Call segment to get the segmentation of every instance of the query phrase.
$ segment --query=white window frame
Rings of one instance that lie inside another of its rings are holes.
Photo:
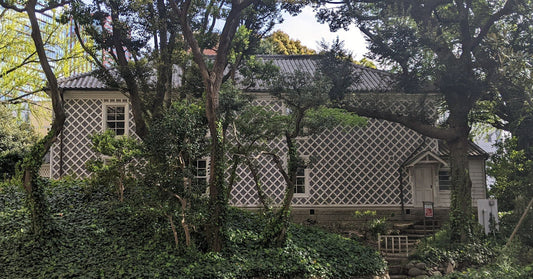
[[[108,128],[107,123],[107,108],[115,106],[116,107],[124,107],[124,134],[122,135],[116,135],[119,136],[125,136],[129,135],[129,105],[126,103],[104,103],[102,106],[102,129],[104,132],[109,129],[110,130],[114,130]]]
[[[437,177],[439,185],[438,190],[441,191],[451,191],[451,169],[449,168],[441,168],[438,170]],[[450,185],[449,184],[449,189],[441,189],[441,172],[445,172],[449,173],[446,175],[448,176]]]
[[[309,197],[310,195],[310,169],[308,165],[309,157],[310,156],[300,156],[301,158],[304,162],[304,166],[302,166],[304,171],[304,172],[303,176],[298,176],[298,174],[297,173],[296,180],[297,182],[299,177],[304,179],[304,185],[303,183],[304,188],[304,192],[302,193],[297,193],[295,188],[299,185],[294,185],[295,189],[294,190],[294,197],[301,198]]]
[[[210,159],[206,157],[207,158],[201,158],[194,160],[195,168],[194,167],[195,173],[193,173],[193,179],[192,183],[195,183],[195,180],[200,178],[205,179],[206,185],[206,191],[207,191],[209,187],[208,188],[210,173],[210,169],[209,167],[210,163]],[[205,166],[205,177],[203,174],[202,176],[198,175],[198,162],[201,161],[205,161],[206,165]]]

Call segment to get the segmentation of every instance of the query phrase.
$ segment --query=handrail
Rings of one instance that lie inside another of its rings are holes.
[[[398,254],[403,254],[404,252],[407,257],[409,255],[409,251],[408,236],[404,235],[384,235],[378,234],[378,251],[387,253]],[[382,240],[384,244],[384,249],[382,249]]]

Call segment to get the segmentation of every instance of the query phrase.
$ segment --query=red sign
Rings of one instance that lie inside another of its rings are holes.
[[[433,203],[424,203],[424,213],[425,217],[433,217]]]

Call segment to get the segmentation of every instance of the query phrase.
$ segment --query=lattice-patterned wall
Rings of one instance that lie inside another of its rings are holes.
[[[65,100],[65,110],[67,115],[64,128],[62,133],[52,148],[51,172],[52,178],[59,178],[62,170],[62,175],[69,175],[75,178],[89,177],[90,173],[85,169],[85,163],[89,160],[97,158],[95,153],[91,149],[90,135],[103,132],[103,104],[108,103],[117,104],[129,102],[125,97],[109,98],[96,98],[70,98]],[[133,134],[134,129],[133,116],[130,108],[128,117],[129,123],[129,133]]]
[[[348,130],[336,129],[332,131],[300,140],[300,155],[312,157],[314,162],[310,167],[309,196],[294,198],[293,206],[400,206],[400,178],[403,182],[404,196],[404,204],[409,205],[413,203],[412,191],[406,171],[399,173],[400,165],[424,143],[423,149],[437,151],[437,141],[430,139],[424,141],[421,135],[396,123],[370,119],[367,126]],[[60,174],[61,153],[60,146],[63,145],[63,175],[71,175],[75,177],[85,177],[89,175],[84,164],[97,156],[91,149],[89,135],[103,131],[102,109],[104,103],[128,103],[126,98],[96,98],[77,98],[67,99],[65,105],[67,116],[63,134],[53,147],[51,165],[51,174],[53,178],[58,178]],[[239,179],[233,188],[231,202],[237,206],[259,206],[259,201],[250,173],[243,165],[238,169]],[[264,157],[262,164],[261,175],[266,194],[277,204],[281,202],[285,185],[283,179],[269,159]],[[260,98],[256,104],[267,106],[276,111],[282,112],[284,107],[280,102],[269,98]],[[270,142],[270,147],[286,152],[286,148],[281,141]],[[129,132],[133,135],[134,128],[133,115],[129,110]]]
[[[404,204],[409,206],[413,201],[412,191],[407,172],[401,166],[414,152],[428,149],[437,151],[437,140],[429,139],[424,140],[421,135],[399,124],[381,120],[369,119],[367,126],[348,130],[338,129],[300,140],[300,155],[312,157],[313,163],[310,167],[309,184],[310,188],[308,197],[293,198],[293,206],[397,206],[401,205],[400,180],[402,180]],[[232,200],[233,205],[253,207],[260,205],[249,171],[242,166],[239,170],[240,181],[232,188]],[[263,158],[262,180],[265,191],[276,205],[282,202],[285,184],[281,176],[269,160]],[[277,142],[278,148],[284,150],[283,142]],[[281,104],[276,104],[275,108],[281,108]],[[258,102],[264,105],[264,100]]]

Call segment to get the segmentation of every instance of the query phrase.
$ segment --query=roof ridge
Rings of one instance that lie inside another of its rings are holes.
[[[72,80],[88,76],[93,76],[91,75],[95,72],[93,69],[93,71],[82,73],[77,73],[73,75],[67,77],[63,77],[58,79],[58,82],[65,82],[72,81]]]

